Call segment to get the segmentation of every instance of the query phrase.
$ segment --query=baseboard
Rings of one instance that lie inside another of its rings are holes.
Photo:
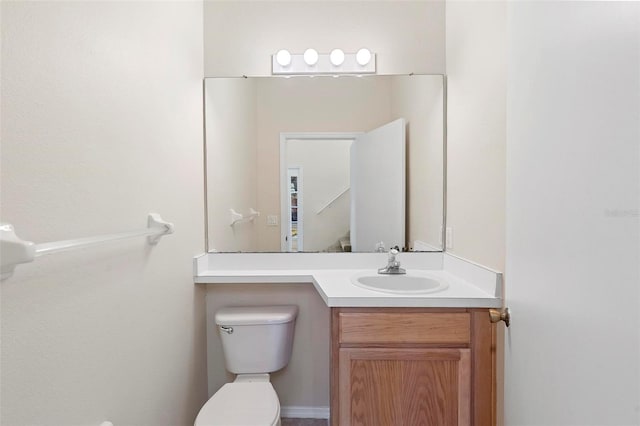
[[[329,407],[305,406],[282,406],[280,416],[284,418],[306,418],[325,419],[329,419],[330,410]]]

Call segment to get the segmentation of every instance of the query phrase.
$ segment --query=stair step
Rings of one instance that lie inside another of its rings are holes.
[[[342,239],[339,241],[343,251],[346,252],[351,252],[351,244],[350,239]]]

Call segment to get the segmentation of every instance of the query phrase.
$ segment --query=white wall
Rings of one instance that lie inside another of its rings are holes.
[[[175,224],[175,235],[164,237],[157,247],[148,247],[143,239],[120,242],[79,252],[57,254],[17,268],[14,277],[2,283],[1,424],[6,425],[97,425],[107,418],[117,425],[188,425],[206,398],[204,293],[192,284],[191,257],[203,251],[202,94],[202,4],[191,2],[2,2],[2,32],[1,165],[2,221],[14,224],[19,236],[37,243],[145,227],[147,213],[154,210]]]
[[[257,209],[256,178],[256,139],[257,135],[256,122],[256,81],[252,79],[236,78],[238,79],[206,79],[205,84],[205,96],[207,164],[207,187],[209,248],[220,252],[231,251],[255,251],[257,241],[256,222],[242,222],[230,227],[230,208],[243,215],[248,215],[250,208]]]
[[[271,55],[283,48],[295,53],[301,53],[307,48],[312,47],[325,54],[338,47],[347,52],[355,52],[362,47],[367,47],[377,54],[378,74],[420,73],[444,73],[445,65],[444,40],[445,36],[444,17],[445,11],[444,0],[430,1],[244,1],[205,1],[205,75],[209,77],[218,76],[262,76],[271,75]]]
[[[507,153],[507,298],[513,321],[507,337],[505,404],[507,425],[640,425],[640,213],[640,2],[537,2],[509,4],[508,148]]]
[[[449,252],[498,270],[504,270],[505,242],[505,169],[506,97],[506,2],[448,1],[446,16],[446,44],[448,87],[447,178],[447,227],[451,227],[453,232],[453,246]]]

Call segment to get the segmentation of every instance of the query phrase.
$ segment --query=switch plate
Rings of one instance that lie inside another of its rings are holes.
[[[277,226],[278,224],[278,216],[276,215],[268,215],[267,218],[267,225],[270,226]]]
[[[453,231],[451,227],[447,227],[446,230],[446,248],[448,249],[452,249],[453,247]]]

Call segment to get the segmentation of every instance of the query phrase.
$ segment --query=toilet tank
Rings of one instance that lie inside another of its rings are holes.
[[[235,374],[271,373],[281,369],[287,365],[291,356],[295,321],[298,311],[297,306],[291,305],[283,306],[226,307],[216,311],[215,320],[221,337],[226,366],[227,370]]]

